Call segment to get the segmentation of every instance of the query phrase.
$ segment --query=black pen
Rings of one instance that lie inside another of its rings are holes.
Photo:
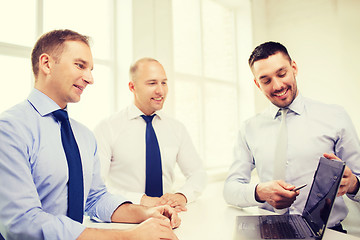
[[[306,184],[302,184],[304,185],[301,185],[297,187],[296,187],[290,191],[296,191],[301,189],[305,187],[306,186],[308,185]]]

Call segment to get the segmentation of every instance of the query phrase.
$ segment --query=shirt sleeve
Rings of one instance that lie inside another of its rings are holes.
[[[360,144],[359,139],[354,126],[349,116],[344,109],[341,108],[342,112],[339,113],[339,121],[337,121],[341,123],[340,129],[338,134],[339,138],[335,143],[335,155],[342,159],[357,177],[359,180],[360,176]],[[347,194],[348,197],[354,201],[360,202],[360,190],[355,194]]]
[[[230,168],[229,173],[224,185],[223,193],[225,201],[229,204],[240,207],[245,207],[261,205],[262,204],[255,200],[255,193],[256,183],[250,183],[251,177],[251,172],[255,167],[252,154],[246,143],[245,132],[245,125],[239,132],[235,145],[234,150],[234,160]]]
[[[182,139],[181,143],[177,157],[177,162],[181,171],[184,175],[186,179],[185,183],[182,187],[177,190],[177,192],[182,194],[186,196],[188,203],[194,201],[202,192],[206,186],[207,178],[206,172],[203,166],[202,160],[200,158],[196,150],[188,133],[183,125],[181,123]]]
[[[31,136],[30,130],[25,128],[22,124],[17,124],[17,121],[0,120],[0,195],[0,230],[5,239],[9,240],[14,239],[25,239],[29,240],[34,239],[38,240],[45,239],[76,239],[86,227],[72,220],[64,215],[55,216],[44,211],[31,172],[31,166],[29,160],[31,157],[31,148],[33,140]]]

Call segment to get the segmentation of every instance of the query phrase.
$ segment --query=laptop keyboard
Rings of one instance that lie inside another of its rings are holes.
[[[304,239],[308,234],[309,230],[304,229],[304,223],[302,219],[297,215],[276,215],[276,217],[272,216],[259,216],[260,226],[261,238],[264,239]]]

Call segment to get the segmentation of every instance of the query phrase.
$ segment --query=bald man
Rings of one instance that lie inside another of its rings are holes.
[[[206,174],[201,161],[183,124],[174,119],[168,117],[161,111],[168,92],[168,81],[164,68],[157,60],[150,58],[141,58],[130,67],[130,81],[128,85],[134,96],[134,102],[125,109],[102,121],[95,129],[95,133],[99,146],[102,176],[110,191],[114,193],[120,193],[135,203],[147,206],[169,205],[179,211],[185,211],[187,203],[195,200],[202,192],[206,184]],[[152,172],[153,163],[146,164],[147,160],[145,135],[147,126],[145,117],[150,117],[153,128],[159,145],[161,172],[157,173],[160,177],[160,183],[149,181],[150,177],[147,172]],[[174,170],[176,162],[186,178],[185,184],[178,189],[173,189],[173,184],[176,177]],[[149,193],[148,188],[156,188],[162,185],[159,195]]]

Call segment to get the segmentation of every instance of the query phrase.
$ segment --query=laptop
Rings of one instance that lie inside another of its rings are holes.
[[[312,185],[303,211],[302,215],[296,214],[272,215],[248,216],[237,216],[234,236],[234,240],[259,239],[315,239],[317,240],[322,239],[340,184],[345,167],[345,163],[341,161],[331,160],[321,157],[319,161],[317,169],[314,175]]]

